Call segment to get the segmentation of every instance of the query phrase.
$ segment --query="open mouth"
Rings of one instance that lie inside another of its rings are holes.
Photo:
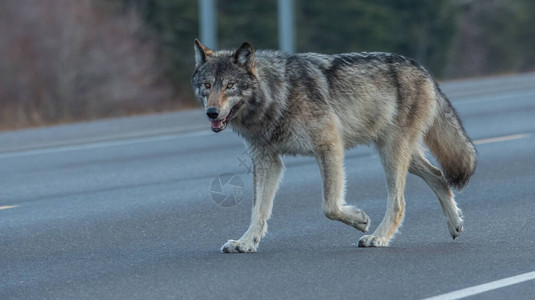
[[[216,132],[216,133],[221,131],[225,129],[227,127],[228,123],[234,115],[234,114],[236,110],[236,106],[234,106],[230,111],[228,115],[224,118],[216,120],[211,120],[211,125],[212,131]]]

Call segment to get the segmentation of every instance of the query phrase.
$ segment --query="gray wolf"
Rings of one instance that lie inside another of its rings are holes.
[[[192,87],[197,100],[203,105],[214,132],[220,132],[228,126],[245,139],[247,146],[252,149],[254,196],[250,227],[239,240],[230,240],[221,247],[222,252],[255,252],[267,229],[267,221],[271,215],[273,200],[283,173],[284,165],[279,155],[308,155],[317,159],[323,182],[323,209],[327,218],[340,221],[365,233],[370,225],[370,219],[363,211],[345,203],[344,150],[359,144],[373,144],[378,152],[385,170],[388,198],[386,215],[373,234],[361,236],[358,247],[386,247],[403,221],[405,207],[404,190],[407,171],[421,177],[435,193],[443,209],[451,236],[455,239],[463,229],[462,214],[454,199],[452,188],[460,189],[466,185],[476,166],[476,150],[453,107],[430,74],[414,60],[395,54],[372,52],[326,55],[314,53],[291,54],[268,50],[254,51],[252,46],[247,42],[235,51],[212,51],[195,39],[195,69],[192,79]],[[424,142],[440,164],[442,171],[431,164],[424,155]]]

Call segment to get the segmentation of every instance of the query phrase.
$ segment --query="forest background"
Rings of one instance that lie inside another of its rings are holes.
[[[198,1],[184,0],[2,0],[0,6],[0,130],[7,130],[104,118],[196,108],[189,82],[193,67],[193,40],[199,36]],[[440,80],[535,71],[535,0],[366,0],[348,1],[294,0],[296,51],[330,53],[362,51],[382,51],[398,53],[416,59]],[[219,49],[234,49],[247,40],[256,48],[278,49],[277,1],[248,0],[217,0],[217,34]]]

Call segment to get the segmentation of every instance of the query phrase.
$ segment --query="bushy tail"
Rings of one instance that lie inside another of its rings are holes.
[[[437,97],[439,109],[433,124],[425,137],[425,142],[442,167],[446,180],[451,187],[458,189],[462,189],[468,182],[475,170],[476,162],[476,150],[470,138],[468,137],[456,112],[449,101],[437,85]]]

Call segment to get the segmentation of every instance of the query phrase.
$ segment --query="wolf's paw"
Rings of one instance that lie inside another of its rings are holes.
[[[248,243],[238,240],[230,240],[221,247],[221,252],[226,253],[237,253],[256,252],[257,250],[257,245],[256,247],[254,243]]]
[[[463,221],[460,211],[457,216],[449,218],[448,221],[448,227],[450,234],[454,240],[455,239],[460,235],[463,230]]]
[[[370,225],[370,219],[361,209],[357,209],[356,207],[348,205],[346,205],[342,208],[344,213],[350,216],[348,221],[350,222],[352,226],[358,230],[366,233]]]
[[[369,235],[364,235],[358,242],[358,247],[386,247],[388,246],[388,242],[385,238],[377,236]]]

